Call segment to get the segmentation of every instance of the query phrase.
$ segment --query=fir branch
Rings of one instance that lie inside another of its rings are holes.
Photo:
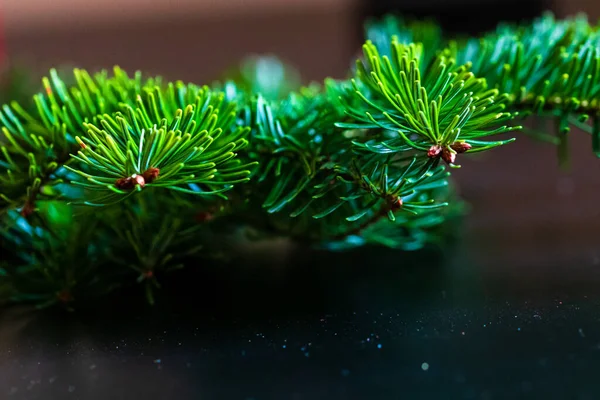
[[[161,288],[159,281],[159,276],[183,268],[183,263],[192,256],[196,256],[199,252],[210,253],[210,249],[206,249],[207,241],[197,243],[204,227],[191,218],[184,219],[190,212],[177,213],[171,212],[160,212],[160,205],[155,201],[147,201],[143,197],[139,197],[129,203],[126,208],[117,209],[113,211],[113,220],[118,219],[127,221],[127,228],[123,229],[120,225],[105,224],[105,228],[113,233],[115,240],[114,244],[106,251],[105,256],[113,264],[132,272],[131,279],[136,278],[137,284],[143,284],[146,297],[150,304],[154,304],[154,291]],[[148,231],[148,226],[152,226],[156,230]]]
[[[278,214],[285,208],[290,209],[289,218],[297,222],[283,223],[288,234],[303,225],[310,236],[319,231],[320,240],[327,240],[348,234],[361,226],[365,227],[375,222],[382,214],[393,221],[395,212],[419,213],[426,209],[444,207],[445,203],[435,204],[433,198],[413,200],[427,191],[447,185],[446,176],[442,168],[422,168],[416,159],[394,159],[388,155],[352,153],[352,135],[335,126],[335,122],[343,118],[342,109],[334,99],[337,93],[328,82],[323,89],[317,86],[305,88],[279,103],[266,102],[260,95],[250,106],[253,117],[246,123],[254,128],[249,156],[262,161],[262,166],[257,169],[253,181],[260,187],[252,192],[263,193],[261,186],[268,182],[275,182],[263,198],[263,207],[271,214]],[[278,225],[282,225],[281,217],[274,216]],[[303,216],[321,221],[317,223],[309,221]]]
[[[242,127],[234,127],[236,111],[234,104],[223,104],[223,93],[213,93],[207,87],[194,91],[196,96],[193,102],[187,99],[185,109],[175,108],[182,105],[181,96],[176,96],[171,85],[171,95],[164,101],[159,88],[147,92],[144,97],[138,96],[136,108],[125,106],[125,113],[117,112],[114,117],[105,114],[96,126],[92,123],[84,124],[88,130],[86,136],[76,137],[82,149],[73,157],[87,168],[66,168],[83,177],[83,181],[72,182],[103,195],[94,202],[85,199],[84,204],[97,205],[114,202],[146,187],[159,187],[202,196],[218,195],[232,188],[234,184],[247,181],[252,163],[242,163],[235,159],[236,153],[248,145],[246,138],[249,129]]]
[[[393,39],[390,57],[380,55],[378,50],[370,41],[364,45],[365,63],[358,61],[356,78],[353,82],[353,92],[347,93],[363,100],[358,106],[350,100],[346,102],[346,111],[356,122],[337,124],[341,127],[370,129],[376,127],[397,133],[395,137],[381,141],[373,140],[364,143],[356,142],[357,146],[376,153],[403,152],[412,149],[426,153],[428,157],[436,159],[441,158],[453,167],[458,153],[482,151],[505,144],[512,140],[487,142],[480,139],[490,136],[506,133],[519,127],[497,126],[512,116],[504,111],[508,99],[496,90],[489,90],[484,79],[477,78],[468,71],[468,66],[455,67],[453,59],[438,56],[428,65],[422,65],[422,46],[417,44],[404,45]]]
[[[64,207],[64,203],[53,203],[60,206],[55,214],[44,212],[42,217],[45,221],[45,228],[35,227],[24,218],[14,211],[10,211],[0,234],[9,246],[2,251],[7,257],[3,260],[10,260],[0,267],[1,283],[8,289],[3,293],[5,301],[34,303],[40,309],[60,303],[70,309],[72,304],[76,300],[88,299],[108,294],[122,283],[122,276],[109,265],[105,264],[105,259],[102,255],[103,244],[107,245],[106,231],[98,229],[99,217],[93,217],[73,223],[65,219],[70,213]]]
[[[140,72],[132,80],[121,68],[115,67],[114,76],[109,78],[107,71],[101,71],[92,77],[87,71],[76,69],[72,73],[76,84],[68,88],[55,70],[51,69],[49,76],[42,79],[44,91],[33,96],[33,104],[23,106],[15,101],[3,106],[0,112],[0,122],[4,139],[0,142],[1,146],[0,166],[2,166],[0,194],[4,211],[20,206],[23,216],[30,216],[35,210],[36,200],[41,196],[45,198],[57,198],[61,196],[53,188],[63,183],[60,168],[71,161],[69,155],[79,147],[75,139],[77,135],[85,131],[83,124],[96,119],[100,113],[113,112],[123,103],[132,102],[146,84],[150,85],[159,80],[151,79],[143,84]]]
[[[93,74],[76,69],[69,83],[54,70],[43,81],[44,91],[35,95],[31,103],[13,101],[0,109],[0,238],[4,260],[0,268],[0,300],[32,301],[39,305],[66,304],[137,281],[142,284],[152,304],[160,275],[192,261],[218,255],[227,241],[220,236],[247,225],[262,233],[283,235],[336,250],[371,244],[409,251],[442,242],[456,232],[455,216],[463,212],[463,204],[452,193],[448,167],[457,167],[456,154],[484,151],[512,142],[511,138],[494,139],[517,129],[516,120],[529,117],[553,120],[558,134],[553,139],[539,129],[523,132],[557,144],[560,158],[565,158],[569,128],[575,125],[592,136],[592,149],[600,156],[600,32],[583,17],[558,21],[548,14],[530,24],[504,25],[480,38],[447,38],[435,23],[389,18],[368,23],[363,54],[349,80],[326,79],[324,83],[298,87],[297,73],[276,59],[253,59],[212,87],[142,77],[139,72],[130,77],[118,68]]]
[[[507,96],[506,109],[514,117],[527,117],[533,115],[557,120],[559,140],[555,142],[564,144],[566,139],[563,134],[569,130],[574,121],[586,121],[590,118],[593,123],[587,126],[595,138],[600,137],[600,131],[594,128],[600,109],[600,79],[597,71],[600,64],[600,32],[596,26],[590,24],[584,15],[558,20],[549,12],[529,23],[518,24],[500,24],[496,30],[478,38],[466,38],[440,37],[440,31],[430,27],[430,22],[410,21],[388,16],[378,21],[372,21],[367,27],[367,37],[373,38],[379,51],[386,55],[388,45],[395,40],[406,45],[426,43],[429,56],[424,60],[442,56],[454,60],[459,65],[467,65],[474,75],[487,81],[488,86]],[[592,149],[600,155],[600,144]],[[594,139],[594,145],[600,141]]]

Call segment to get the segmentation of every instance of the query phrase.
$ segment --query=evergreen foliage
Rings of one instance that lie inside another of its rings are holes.
[[[364,51],[347,78],[300,85],[296,71],[272,57],[250,59],[220,81],[205,86],[128,73],[118,68],[93,74],[77,68],[69,77],[52,70],[42,81],[43,89],[29,100],[10,100],[0,109],[0,235],[3,258],[0,267],[0,300],[8,302],[30,301],[41,307],[104,295],[116,288],[139,282],[152,303],[161,274],[181,268],[192,260],[219,256],[238,227],[247,227],[260,234],[284,236],[337,250],[366,245],[384,246],[406,251],[441,244],[452,229],[452,220],[464,210],[451,187],[450,172],[463,157],[507,144],[523,131],[557,144],[561,161],[565,162],[570,126],[577,126],[592,135],[593,151],[600,157],[600,32],[583,17],[559,20],[548,14],[528,24],[503,25],[479,38],[446,37],[437,24],[390,16],[366,23]],[[556,120],[556,135],[521,128],[522,119],[532,116]]]

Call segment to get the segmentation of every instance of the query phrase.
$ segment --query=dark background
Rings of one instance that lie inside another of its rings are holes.
[[[398,399],[402,398],[469,399],[594,399],[600,397],[597,375],[600,367],[600,184],[599,163],[592,154],[590,137],[574,130],[571,144],[572,164],[569,171],[558,170],[555,148],[520,137],[516,143],[467,161],[453,174],[472,210],[460,230],[460,242],[450,251],[403,254],[379,250],[337,254],[310,251],[283,243],[252,249],[248,255],[228,265],[200,265],[171,278],[156,308],[147,307],[137,292],[118,295],[97,309],[70,315],[55,311],[32,314],[20,307],[3,311],[0,320],[0,399]],[[254,8],[236,1],[236,10],[226,7],[153,14],[125,1],[114,7],[119,13],[97,13],[95,18],[62,0],[45,17],[43,4],[30,10],[31,23],[17,1],[6,0],[4,17],[9,55],[38,71],[66,63],[90,68],[120,66],[196,82],[209,81],[249,53],[274,53],[298,67],[306,81],[344,74],[362,40],[361,22],[367,17],[393,11],[438,18],[448,31],[473,34],[493,27],[498,21],[529,19],[550,8],[562,16],[584,10],[596,19],[599,7],[584,1],[546,3],[535,1],[334,1],[286,7],[277,2]]]

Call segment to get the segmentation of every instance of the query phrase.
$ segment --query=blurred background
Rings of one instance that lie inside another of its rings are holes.
[[[41,71],[55,65],[69,63],[88,68],[110,67],[117,64],[127,69],[143,69],[150,74],[155,72],[185,80],[201,81],[213,79],[224,69],[232,66],[249,53],[274,53],[298,67],[306,80],[343,75],[362,40],[362,23],[367,18],[391,12],[398,12],[418,17],[423,16],[436,17],[450,32],[475,33],[493,28],[500,20],[517,21],[534,17],[544,10],[551,10],[561,16],[583,11],[595,20],[600,14],[600,4],[592,0],[226,0],[93,0],[2,0],[1,16],[9,53],[16,60],[25,62]]]
[[[0,12],[7,50],[11,59],[42,75],[49,67],[65,65],[96,69],[119,65],[129,71],[140,69],[149,74],[160,74],[167,78],[202,83],[217,79],[223,71],[238,64],[244,57],[255,54],[274,54],[300,70],[303,81],[320,80],[328,76],[344,78],[363,40],[363,22],[368,18],[392,12],[418,17],[434,17],[450,32],[475,34],[493,28],[499,21],[519,21],[533,18],[550,9],[559,17],[584,12],[594,21],[600,16],[600,3],[594,0],[225,0],[52,0],[3,0]],[[590,283],[589,269],[577,265],[600,265],[600,223],[597,198],[600,188],[599,163],[591,153],[589,137],[575,131],[571,145],[572,161],[570,171],[559,171],[554,147],[521,137],[516,143],[481,157],[465,160],[463,169],[454,173],[462,194],[472,207],[464,235],[465,255],[490,278],[496,274],[506,277],[513,271],[524,279],[530,273],[533,280],[541,268],[548,279],[575,279]],[[578,275],[580,269],[588,275]]]

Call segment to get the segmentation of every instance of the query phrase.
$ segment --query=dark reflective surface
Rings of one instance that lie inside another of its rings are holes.
[[[402,255],[392,252],[360,252],[340,255],[293,249],[256,255],[253,260],[215,267],[206,265],[172,278],[155,308],[144,307],[140,293],[115,297],[99,309],[68,315],[59,312],[21,313],[17,308],[4,313],[0,330],[0,399],[386,399],[395,398],[476,399],[553,398],[595,399],[600,393],[597,372],[600,367],[600,306],[598,261],[592,258],[578,264],[547,263],[530,269],[519,261],[501,268],[494,263],[472,262],[477,252],[464,242],[448,254],[426,252]]]

